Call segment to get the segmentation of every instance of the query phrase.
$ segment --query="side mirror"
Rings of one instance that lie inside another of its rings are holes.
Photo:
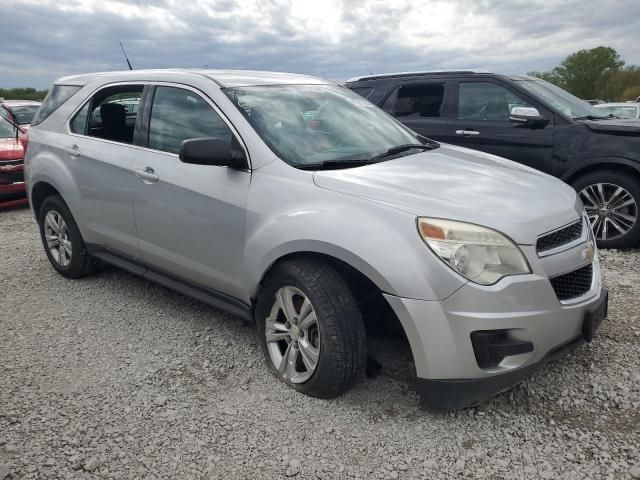
[[[234,147],[231,142],[215,137],[203,137],[184,140],[181,145],[179,152],[179,159],[184,163],[201,165],[222,166],[239,169],[246,168],[246,159],[243,151],[240,146]]]
[[[543,118],[537,109],[532,107],[513,107],[510,114],[509,119],[512,122],[517,126],[529,126],[537,124],[543,122]]]

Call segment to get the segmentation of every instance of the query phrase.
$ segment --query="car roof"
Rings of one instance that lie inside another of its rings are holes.
[[[209,78],[222,87],[231,87],[265,85],[302,84],[327,84],[334,83],[313,76],[291,73],[263,71],[243,70],[184,69],[150,69],[148,70],[134,70],[103,72],[62,77],[55,82],[56,84],[77,85],[84,85],[90,81],[99,78],[115,82],[124,81],[147,81],[166,80],[172,77],[179,78],[196,75]]]
[[[413,71],[396,72],[377,74],[372,74],[350,78],[346,83],[368,80],[373,80],[389,78],[434,75],[472,74],[489,74],[493,72],[481,69],[457,69],[453,70],[435,70]]]
[[[7,106],[32,106],[30,105],[37,106],[38,106],[42,103],[38,101],[28,100],[2,100],[0,103]]]

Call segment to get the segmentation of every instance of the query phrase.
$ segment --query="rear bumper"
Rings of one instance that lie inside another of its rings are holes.
[[[584,343],[590,341],[593,334],[604,318],[604,316],[587,328],[583,328],[581,333],[572,339],[558,346],[546,354],[540,361],[509,372],[481,379],[418,379],[418,393],[420,398],[421,406],[426,409],[454,409],[475,406],[499,393],[509,389],[521,381],[527,378],[550,362],[563,357]],[[608,293],[606,289],[602,289],[598,302],[592,306],[592,311],[599,311],[602,307],[606,311],[608,300]]]

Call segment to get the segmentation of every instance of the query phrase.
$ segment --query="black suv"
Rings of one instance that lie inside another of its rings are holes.
[[[528,76],[496,74],[477,70],[398,73],[365,76],[348,80],[346,86],[379,106],[418,133],[435,140],[479,150],[510,159],[556,176],[570,184],[579,192],[594,230],[599,246],[609,248],[636,246],[640,240],[640,122],[607,117],[586,102],[547,82]]]

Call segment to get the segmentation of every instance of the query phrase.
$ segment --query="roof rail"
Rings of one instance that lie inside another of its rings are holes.
[[[377,74],[368,75],[350,78],[346,83],[364,80],[370,80],[386,78],[418,76],[428,74],[442,75],[453,74],[488,74],[493,72],[482,69],[467,69],[463,70],[431,70],[419,71],[401,72]]]

